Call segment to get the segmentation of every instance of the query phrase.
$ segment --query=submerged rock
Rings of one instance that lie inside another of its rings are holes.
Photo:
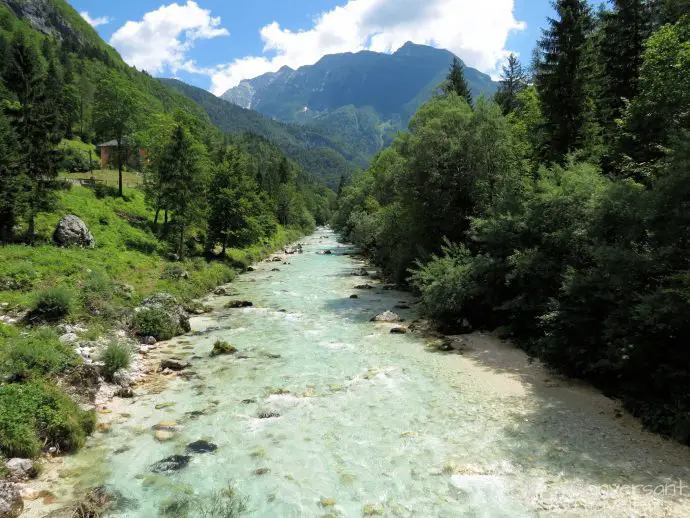
[[[280,414],[277,412],[269,410],[260,410],[257,416],[260,419],[267,419],[280,417]]]
[[[253,303],[251,301],[241,300],[235,300],[228,302],[225,306],[225,308],[233,309],[240,308],[253,307]]]
[[[154,463],[151,467],[151,471],[155,473],[167,473],[181,470],[187,466],[191,460],[192,457],[188,455],[172,455]]]
[[[392,328],[391,327],[390,333],[393,334],[406,334],[408,331],[409,330],[405,327],[401,326],[397,326]]]
[[[386,311],[372,318],[371,321],[376,322],[387,322],[385,323],[402,322],[401,318],[396,314],[390,311]]]
[[[81,246],[91,248],[95,247],[95,239],[86,224],[78,217],[74,215],[67,215],[60,220],[53,234],[53,240],[60,246]]]
[[[356,294],[351,295],[349,298],[352,299],[357,299],[360,297]]]
[[[215,451],[218,449],[217,445],[212,443],[205,440],[199,440],[191,443],[186,446],[186,452],[191,453],[199,453],[197,454],[210,453]]]
[[[168,369],[172,371],[180,371],[185,369],[189,367],[190,363],[182,360],[174,359],[165,359],[161,360],[160,367],[161,370],[165,370]]]
[[[370,290],[374,289],[374,286],[367,284],[361,284],[363,285],[359,285],[355,286],[355,289],[364,290]]]
[[[23,512],[24,505],[19,488],[14,484],[6,481],[0,480],[0,518],[16,518]]]
[[[157,430],[154,435],[154,437],[157,441],[162,442],[166,442],[171,440],[174,438],[175,434],[174,432],[165,430]]]

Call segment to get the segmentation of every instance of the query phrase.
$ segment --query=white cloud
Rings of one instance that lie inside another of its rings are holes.
[[[196,40],[228,36],[229,32],[220,26],[221,21],[220,17],[212,17],[210,11],[202,8],[193,0],[188,0],[186,4],[173,4],[162,6],[157,10],[146,13],[141,21],[129,21],[112,35],[110,42],[121,54],[127,63],[152,73],[161,73],[169,69],[174,75],[179,69],[195,73],[212,74],[211,70],[200,68],[186,55],[193,47]]]
[[[85,21],[95,28],[96,27],[110,23],[111,19],[106,16],[102,17],[92,18],[87,11],[82,11],[79,13]]]
[[[526,25],[513,17],[514,0],[347,0],[347,3],[317,17],[312,28],[305,31],[295,32],[282,28],[276,21],[262,28],[260,34],[264,44],[263,55],[243,57],[211,71],[212,93],[221,94],[242,80],[277,70],[286,65],[294,68],[314,63],[327,54],[358,51],[366,49],[381,52],[393,52],[408,41],[448,49],[462,58],[467,65],[494,74],[509,52],[504,48],[510,31],[523,30]]]

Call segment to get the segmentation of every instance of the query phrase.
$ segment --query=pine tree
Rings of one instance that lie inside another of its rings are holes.
[[[676,24],[683,16],[690,16],[690,0],[648,0],[651,8],[652,21],[655,29],[666,24]]]
[[[588,83],[590,74],[587,51],[588,37],[593,28],[593,21],[590,8],[586,0],[557,0],[554,6],[558,15],[557,19],[549,19],[550,28],[546,29],[538,45],[540,50],[540,60],[537,64],[536,82],[546,121],[545,127],[549,152],[548,160],[562,161],[567,154],[585,146],[587,140],[588,122],[591,100],[588,93]]]
[[[464,75],[464,68],[462,62],[456,57],[454,57],[448,73],[446,82],[443,86],[444,93],[454,92],[460,97],[466,100],[471,107],[473,103],[472,95]]]
[[[604,14],[603,25],[603,33],[600,45],[600,50],[603,67],[604,77],[602,84],[603,89],[601,97],[606,106],[605,118],[611,121],[620,117],[625,105],[625,100],[631,101],[638,93],[638,77],[643,58],[644,45],[651,33],[651,23],[649,9],[646,0],[615,0],[613,12]]]
[[[187,130],[178,124],[175,128],[163,155],[161,166],[161,175],[165,180],[165,188],[164,198],[166,202],[166,208],[172,212],[178,233],[176,247],[179,258],[184,258],[186,232],[189,226],[200,218],[202,211],[203,197],[205,190],[204,180],[200,163],[201,152],[198,145],[193,142]]]
[[[23,194],[26,188],[26,177],[21,166],[20,157],[16,137],[4,113],[0,109],[0,242],[8,242],[13,236],[13,230],[17,220],[24,213],[24,199]]]
[[[34,223],[36,214],[52,208],[56,199],[52,181],[57,175],[57,145],[60,141],[60,136],[57,130],[56,110],[46,97],[45,76],[38,53],[28,41],[20,30],[15,36],[10,47],[8,63],[4,76],[7,87],[15,95],[18,105],[8,110],[18,139],[21,157],[27,176],[26,200],[27,206],[27,239],[32,240],[35,233]]]
[[[495,100],[502,108],[504,115],[511,113],[517,108],[517,95],[528,87],[528,77],[516,55],[511,53],[508,59],[507,64],[503,66],[503,72],[501,78],[501,85],[495,96]]]

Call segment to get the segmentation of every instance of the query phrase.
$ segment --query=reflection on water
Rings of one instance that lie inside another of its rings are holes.
[[[172,380],[164,391],[120,403],[110,433],[97,436],[84,451],[66,462],[67,483],[85,486],[104,484],[125,496],[131,504],[114,514],[119,517],[158,517],[162,503],[179,494],[210,495],[232,483],[247,499],[248,515],[272,517],[335,516],[468,516],[485,517],[630,515],[630,506],[616,503],[616,494],[607,493],[602,484],[671,479],[685,475],[685,465],[669,466],[643,451],[608,419],[599,424],[595,411],[568,402],[566,397],[541,394],[514,373],[482,360],[429,352],[418,335],[391,335],[389,326],[370,323],[371,316],[402,303],[415,307],[408,295],[394,291],[353,289],[367,280],[351,274],[362,267],[340,248],[331,232],[322,229],[304,241],[304,254],[289,256],[289,264],[263,263],[234,283],[235,298],[253,301],[254,308],[222,309],[229,297],[211,297],[214,313],[192,320],[193,332],[156,351],[160,358],[175,355],[192,359],[192,375]],[[239,349],[238,355],[211,358],[209,354],[216,339],[226,340]],[[668,509],[668,502],[640,498],[642,511]],[[414,318],[414,309],[395,311],[405,318]],[[330,256],[316,253],[327,249],[335,251]]]

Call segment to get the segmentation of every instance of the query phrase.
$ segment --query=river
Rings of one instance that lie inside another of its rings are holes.
[[[287,262],[263,262],[231,284],[232,297],[213,296],[204,301],[215,311],[192,319],[193,333],[163,345],[151,355],[152,362],[175,355],[191,359],[193,375],[160,377],[137,388],[134,400],[115,399],[101,418],[112,423],[109,433],[98,433],[78,455],[67,457],[56,469],[53,483],[64,487],[104,485],[126,497],[128,503],[112,516],[146,518],[159,516],[161,504],[189,494],[202,498],[231,484],[247,501],[247,516],[267,517],[356,516],[444,517],[597,516],[690,516],[689,449],[646,432],[614,402],[585,386],[556,377],[515,349],[479,332],[465,338],[465,353],[435,351],[420,334],[390,335],[390,325],[370,323],[370,317],[401,304],[412,308],[393,310],[408,321],[417,317],[412,297],[355,274],[364,264],[351,256],[331,231],[321,229],[303,241],[305,253],[287,257]],[[154,474],[151,465],[172,455],[188,455],[189,464],[178,471]],[[228,340],[240,351],[236,355],[209,357],[216,339]],[[218,445],[214,452],[185,454],[186,444],[202,439]],[[171,441],[156,441],[152,427],[164,421],[173,432]],[[253,308],[223,309],[227,301],[244,298],[255,303]],[[368,282],[377,287],[358,291],[354,286]]]

